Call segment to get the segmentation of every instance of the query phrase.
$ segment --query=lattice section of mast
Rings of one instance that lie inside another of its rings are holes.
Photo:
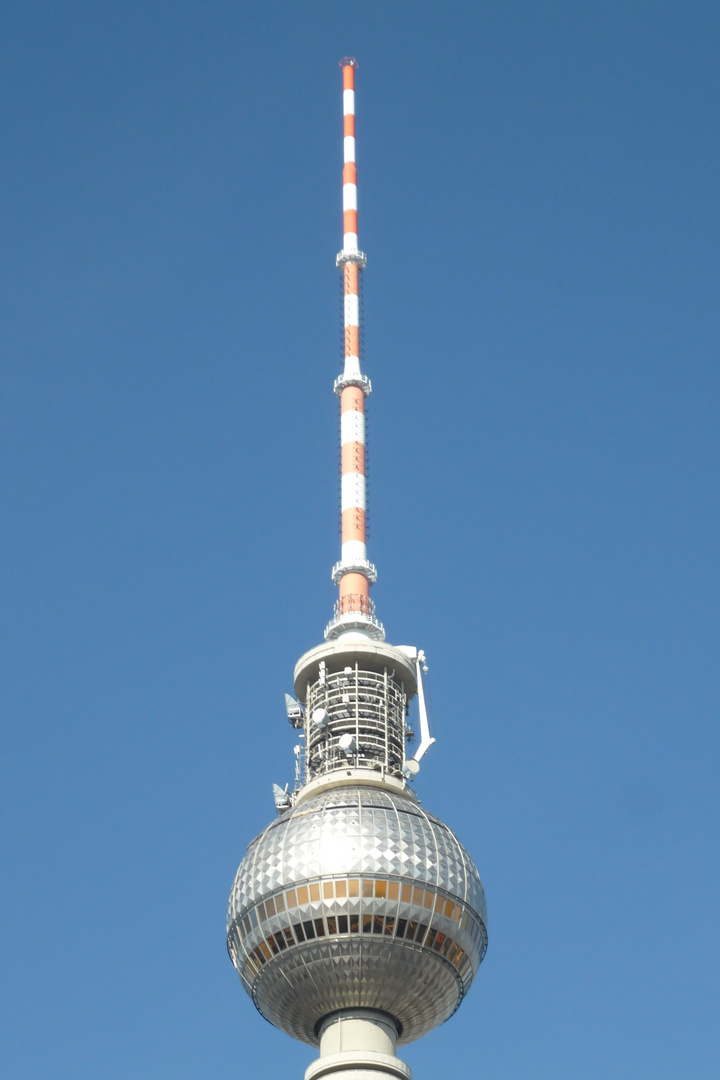
[[[307,686],[306,707],[306,757],[307,779],[352,766],[380,769],[393,776],[401,777],[405,756],[406,725],[405,720],[407,701],[402,685],[395,680],[387,669],[382,672],[363,670],[357,662],[336,673],[320,672],[320,678]]]

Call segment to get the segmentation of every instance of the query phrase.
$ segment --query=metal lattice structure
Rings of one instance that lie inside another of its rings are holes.
[[[348,765],[373,768],[380,763],[390,775],[400,777],[405,759],[405,726],[406,696],[400,683],[393,679],[387,668],[381,673],[365,670],[356,662],[335,673],[322,672],[320,677],[308,687],[306,705],[307,780]]]

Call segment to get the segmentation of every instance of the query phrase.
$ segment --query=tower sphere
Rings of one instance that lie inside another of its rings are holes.
[[[443,1022],[455,1011],[474,978],[487,944],[485,897],[477,870],[467,852],[444,823],[424,809],[408,789],[396,791],[371,784],[365,786],[355,774],[349,786],[336,786],[312,794],[278,817],[250,845],[234,879],[228,915],[228,946],[232,960],[257,1008],[270,1022],[301,1041],[317,1045],[320,1020],[341,1009],[372,1008],[388,1014],[395,1020],[400,1044],[413,1041]]]

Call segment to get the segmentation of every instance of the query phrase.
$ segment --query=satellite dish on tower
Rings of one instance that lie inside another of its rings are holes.
[[[410,759],[406,760],[401,771],[407,780],[412,780],[416,777],[420,770],[420,765],[418,761],[411,757]]]
[[[339,747],[348,758],[353,756],[356,746],[356,741],[354,736],[348,733],[341,736],[339,740]]]

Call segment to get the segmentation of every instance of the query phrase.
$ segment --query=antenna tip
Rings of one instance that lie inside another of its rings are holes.
[[[353,57],[345,57],[338,63],[341,68],[347,67],[358,68],[359,66],[357,60]]]

